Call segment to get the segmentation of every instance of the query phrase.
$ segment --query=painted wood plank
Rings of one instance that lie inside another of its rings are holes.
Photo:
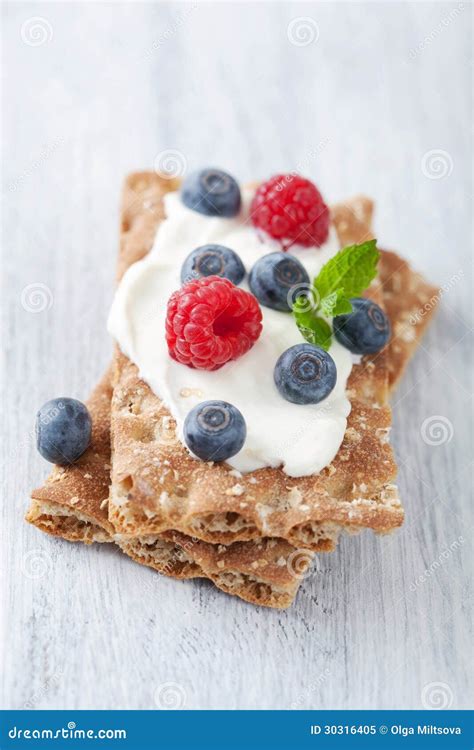
[[[4,470],[1,526],[3,541],[3,705],[14,708],[151,708],[169,703],[194,708],[417,708],[437,700],[461,709],[470,703],[466,653],[470,653],[468,605],[470,564],[468,527],[470,367],[468,340],[471,324],[468,297],[471,180],[469,176],[470,22],[467,3],[428,3],[69,4],[36,2],[6,5],[4,36],[6,79],[4,197],[4,439],[0,443]],[[438,316],[395,397],[393,441],[400,464],[400,483],[408,515],[403,531],[391,538],[344,538],[335,554],[320,557],[289,612],[262,611],[217,592],[206,582],[180,583],[163,579],[111,549],[75,546],[46,538],[22,522],[30,488],[43,480],[48,469],[36,454],[31,431],[36,408],[45,400],[62,393],[84,398],[107,363],[112,348],[104,324],[112,296],[120,182],[126,171],[151,167],[171,149],[186,168],[209,163],[225,166],[243,181],[295,168],[315,178],[330,202],[362,191],[377,199],[376,228],[381,242],[402,252],[432,279],[448,287]],[[33,17],[41,17],[38,40],[31,29]]]

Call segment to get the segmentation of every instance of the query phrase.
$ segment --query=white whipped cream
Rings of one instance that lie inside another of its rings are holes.
[[[161,223],[152,250],[146,257],[129,268],[118,287],[109,317],[108,328],[122,350],[137,366],[141,377],[164,403],[177,422],[179,439],[184,443],[182,433],[185,417],[197,403],[211,399],[221,399],[234,404],[243,414],[247,427],[247,438],[241,451],[226,462],[236,469],[244,473],[268,466],[281,467],[290,476],[302,476],[319,472],[333,460],[343,440],[350,403],[345,394],[345,388],[352,366],[352,354],[334,340],[329,351],[337,366],[337,384],[328,398],[316,405],[297,405],[284,400],[274,385],[273,370],[279,355],[289,347],[303,341],[292,315],[262,307],[264,329],[259,339],[247,354],[215,371],[195,370],[175,361],[169,356],[165,336],[166,305],[171,293],[179,288],[181,267],[188,254],[197,247],[209,243],[218,243],[230,247],[240,256],[248,272],[261,255],[280,249],[271,238],[262,239],[248,219],[253,190],[242,191],[242,209],[240,215],[232,219],[208,217],[186,208],[176,192],[165,196],[166,219]],[[340,247],[333,227],[327,242],[320,248],[291,247],[291,253],[301,261],[312,279]],[[240,286],[248,289],[245,279]]]

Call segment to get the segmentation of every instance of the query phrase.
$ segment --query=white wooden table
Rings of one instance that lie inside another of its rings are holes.
[[[167,703],[195,708],[407,708],[469,705],[469,571],[470,385],[469,204],[471,200],[469,123],[472,56],[468,3],[269,4],[14,3],[4,7],[5,102],[4,322],[4,436],[0,443],[4,469],[1,526],[3,553],[3,706],[14,708],[153,708]],[[329,202],[363,191],[377,200],[376,226],[381,244],[401,251],[433,280],[448,286],[439,314],[394,399],[394,439],[407,518],[401,533],[385,539],[369,535],[343,539],[336,553],[319,557],[313,574],[305,580],[295,605],[287,612],[258,609],[220,593],[206,582],[180,583],[160,577],[107,546],[88,548],[50,539],[22,522],[30,491],[49,471],[35,450],[32,433],[35,411],[48,398],[63,395],[85,398],[112,353],[104,322],[112,296],[120,183],[126,171],[152,167],[170,148],[188,169],[209,164],[226,167],[243,181],[294,168],[314,178]]]

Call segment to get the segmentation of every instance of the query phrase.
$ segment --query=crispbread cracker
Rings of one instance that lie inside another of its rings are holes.
[[[190,574],[182,577],[206,577],[222,590],[252,603],[271,607],[286,608],[291,604],[298,590],[300,582],[310,565],[314,554],[306,550],[298,550],[282,539],[266,538],[244,542],[235,542],[227,546],[209,543],[187,536],[176,531],[168,531],[156,537],[152,536],[129,539],[118,539],[117,544],[135,561],[156,569],[162,573],[167,573],[166,569],[160,568],[157,564],[155,544],[161,549],[165,543],[175,549],[174,556],[190,567]]]
[[[300,580],[311,561],[313,554],[296,550],[285,540],[261,539],[255,542],[239,542],[228,547],[208,544],[171,531],[159,536],[128,540],[116,535],[107,517],[107,504],[110,473],[110,428],[111,372],[110,368],[96,387],[87,403],[93,426],[91,445],[77,462],[67,467],[55,467],[43,487],[33,491],[31,504],[25,519],[44,532],[72,541],[93,542],[115,542],[131,558],[173,578],[185,579],[199,577],[210,578],[220,589],[253,603],[279,608],[290,606],[298,589]]]
[[[110,367],[96,386],[87,403],[92,420],[92,431],[91,444],[85,453],[74,463],[66,467],[55,466],[43,486],[34,490],[31,495],[32,501],[25,519],[47,533],[73,541],[81,541],[87,544],[95,542],[111,542],[114,529],[108,518],[107,506],[110,478],[110,408],[112,392],[111,378],[112,368]]]
[[[121,536],[112,537],[113,529],[107,518],[106,508],[110,470],[109,426],[110,418],[110,373],[106,373],[88,403],[94,423],[92,446],[76,464],[66,468],[56,467],[44,487],[33,492],[27,520],[48,533],[74,541],[94,542],[115,541],[134,559],[172,577],[187,578],[205,576],[210,578],[223,590],[252,602],[269,606],[284,607],[291,604],[312,554],[303,550],[297,550],[281,539],[262,539],[225,546],[208,544],[175,531],[167,531],[158,538],[127,539]],[[391,297],[387,306],[394,330],[402,319],[413,324],[414,336],[405,335],[401,347],[390,345],[388,361],[391,388],[396,383],[433,313],[437,300],[425,311],[424,304],[436,295],[437,290],[429,286],[393,253],[384,253],[380,267],[380,281]],[[128,265],[144,256],[153,242],[156,229],[156,218],[150,223],[149,214],[160,219],[161,203],[153,189],[145,198],[142,193],[148,189],[150,175],[132,175],[127,184],[128,209],[124,216],[122,229],[128,231],[132,223],[142,228],[137,236],[122,243],[119,270],[120,277]],[[358,232],[359,241],[368,236],[373,202],[362,198],[337,208],[338,230],[342,245],[353,241],[355,223],[359,225]],[[391,276],[397,273],[404,274],[403,281],[410,289],[410,300],[396,295],[397,279]],[[329,537],[338,530],[328,528],[323,533]],[[423,315],[414,318],[421,309]]]
[[[435,313],[440,297],[440,289],[431,285],[404,260],[394,252],[383,251],[379,264],[379,271],[383,286],[384,306],[393,323],[393,335],[388,347],[389,388],[393,390],[399,382],[410,359],[413,355]]]
[[[197,559],[189,560],[197,542],[177,532],[173,544],[166,538],[172,531],[162,535],[163,543],[159,543],[151,538],[135,539],[114,538],[114,529],[108,521],[106,507],[110,477],[110,400],[112,392],[110,381],[111,367],[96,387],[88,403],[93,423],[92,446],[77,463],[67,467],[55,467],[46,483],[32,494],[32,500],[26,519],[39,529],[55,536],[88,544],[95,542],[116,542],[131,557],[138,562],[149,566],[168,576],[179,578],[192,578],[204,575]],[[389,348],[389,370],[391,374],[391,391],[397,382],[434,311],[434,306],[424,313],[422,327],[418,322],[418,310],[423,308],[422,302],[435,298],[437,290],[429,285],[395,254],[383,252],[379,278],[385,293],[393,288],[392,274],[401,268],[408,277],[404,279],[405,286],[413,291],[410,299],[405,295],[392,294],[387,308],[394,329],[398,328],[400,321],[414,320],[415,337],[410,342],[395,351],[392,344]],[[297,590],[300,570],[306,559],[296,549],[288,547],[289,570],[294,569],[297,575],[294,588],[283,594],[274,588],[268,593],[269,582],[257,582],[260,604],[283,607],[290,604]],[[220,547],[221,553],[231,552],[231,569],[222,571],[217,560],[212,566],[217,572],[223,590],[236,594],[236,581],[246,572],[238,570],[231,547]],[[263,558],[259,550],[260,540],[244,544],[236,543],[235,548],[245,552],[247,567]],[[217,556],[218,547],[200,542],[200,555],[204,550]],[[250,580],[245,588],[240,587],[240,596],[246,592],[255,593],[256,584]],[[262,598],[262,592],[267,592],[266,598]]]
[[[111,495],[109,501],[109,518],[119,533],[134,537],[158,533],[173,528],[210,542],[228,544],[233,541],[254,539],[264,536],[281,536],[297,546],[307,546],[317,551],[331,551],[344,524],[357,524],[385,531],[401,523],[403,515],[399,503],[391,504],[391,489],[379,481],[396,468],[386,438],[390,424],[388,407],[384,406],[372,410],[363,400],[354,401],[345,440],[333,464],[316,477],[292,479],[280,471],[265,469],[238,477],[227,465],[197,463],[174,437],[173,424],[165,407],[138,377],[135,366],[127,361],[122,367],[120,384],[115,387],[112,402],[112,423],[117,431],[113,439]],[[355,502],[336,500],[336,492],[349,499],[359,492],[374,499]],[[353,486],[360,470],[366,487]],[[139,492],[138,506],[129,499],[133,491]],[[113,483],[117,476],[121,477],[118,494]],[[377,516],[373,512],[373,503],[377,503]],[[309,521],[317,512],[317,522]],[[143,476],[140,466],[147,470]]]
[[[147,536],[174,529],[208,542],[225,544],[267,536],[284,538],[293,544],[317,551],[333,549],[341,529],[353,533],[367,527],[384,534],[402,524],[403,512],[394,483],[396,467],[387,436],[392,417],[388,403],[387,349],[374,356],[366,356],[354,367],[348,382],[352,406],[344,440],[334,462],[317,476],[292,478],[279,469],[267,468],[238,477],[226,464],[211,464],[194,460],[183,445],[173,437],[174,421],[161,401],[139,377],[136,366],[118,351],[116,357],[117,379],[112,400],[112,478],[109,502],[109,519],[120,534],[131,537]],[[120,275],[124,274],[129,259],[138,260],[149,251],[163,214],[163,196],[170,188],[169,182],[153,173],[140,173],[129,176],[124,187]],[[332,209],[332,217],[342,245],[362,241],[371,236],[372,201],[360,197]],[[376,282],[368,293],[380,301],[380,282]]]

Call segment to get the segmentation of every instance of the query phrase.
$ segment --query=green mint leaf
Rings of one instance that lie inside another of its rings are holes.
[[[361,244],[348,246],[339,252],[324,265],[314,282],[314,286],[321,300],[320,305],[323,310],[322,302],[329,299],[325,304],[325,309],[333,312],[323,312],[327,315],[341,314],[341,307],[348,313],[347,304],[349,298],[359,296],[370,284],[377,274],[377,264],[379,257],[379,252],[376,246],[376,240],[370,240]],[[335,293],[335,301],[332,300]]]
[[[334,291],[319,301],[319,306],[322,312],[325,316],[329,317],[333,315],[333,311],[340,297],[343,297],[344,293],[343,287]]]
[[[293,302],[292,311],[298,327],[309,328],[311,327],[311,322],[315,314],[316,308],[314,302],[313,302],[305,296],[300,296]]]
[[[322,318],[317,316],[314,316],[311,322],[311,328],[302,327],[298,326],[300,331],[305,339],[309,342],[322,348],[326,351],[328,351],[331,345],[332,337],[331,329],[327,322]]]
[[[327,351],[331,344],[332,333],[329,324],[321,317],[317,315],[316,311],[312,308],[308,309],[308,300],[303,298],[298,298],[293,305],[293,313],[298,328],[304,338],[310,343],[317,345]]]
[[[377,264],[379,257],[379,252],[376,247],[376,240],[370,240],[361,244],[346,247],[324,265],[313,283],[314,299],[303,296],[296,299],[292,309],[298,329],[307,341],[321,347],[327,351],[331,345],[332,333],[330,326],[324,318],[332,318],[338,315],[350,313],[353,309],[349,298],[358,296],[368,287],[377,274]]]
[[[328,317],[332,317],[352,311],[352,306],[349,299],[346,296],[343,288],[340,288],[320,300],[319,306],[324,316]]]

